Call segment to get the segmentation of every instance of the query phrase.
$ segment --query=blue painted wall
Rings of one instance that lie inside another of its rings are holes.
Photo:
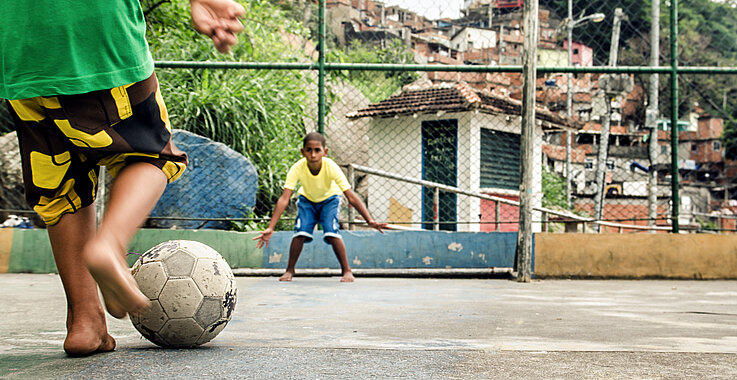
[[[468,268],[513,267],[514,262],[517,234],[513,232],[496,232],[484,233],[428,231],[388,231],[383,235],[376,231],[341,231],[346,247],[348,260],[353,268]],[[331,247],[322,240],[322,231],[315,231],[313,242],[305,244],[296,268],[340,268]],[[281,231],[275,233],[271,239],[269,247],[263,249],[264,268],[286,268],[293,232]]]

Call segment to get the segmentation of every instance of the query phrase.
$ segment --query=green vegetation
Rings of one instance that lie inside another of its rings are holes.
[[[309,95],[306,89],[310,87],[312,80],[302,72],[286,70],[257,71],[250,70],[168,69],[157,71],[163,94],[168,107],[173,126],[222,142],[250,159],[259,170],[259,189],[255,213],[260,216],[270,214],[273,204],[281,194],[283,177],[289,167],[299,156],[298,148],[305,131],[305,106]],[[198,34],[190,25],[188,2],[177,0],[154,7],[154,1],[145,1],[144,6],[149,24],[149,39],[154,60],[283,62],[303,59],[300,48],[295,48],[285,37],[284,29],[294,35],[304,37],[305,31],[300,24],[292,22],[281,15],[279,10],[267,1],[251,1],[244,5],[248,9],[240,42],[230,55],[217,54],[209,39]]]
[[[737,9],[734,1],[681,0],[678,4],[678,64],[682,66],[723,67],[737,67]],[[592,0],[584,3],[574,2],[573,19],[599,12],[607,16],[603,22],[582,24],[575,28],[574,39],[594,49],[596,66],[608,63],[614,8],[622,8],[627,17],[621,24],[619,66],[648,66],[650,58],[650,37],[652,0],[619,0],[614,2],[605,0]],[[725,119],[723,140],[727,158],[737,159],[737,107],[732,99],[737,93],[737,75],[707,75],[679,75],[679,96],[678,113],[682,119],[698,105],[707,113]],[[660,0],[660,65],[670,65],[670,2]],[[671,105],[667,96],[670,86],[670,78],[666,75],[660,75],[660,115],[671,114]],[[540,6],[550,10],[560,18],[565,18],[568,13],[568,0],[540,0]],[[647,89],[649,85],[647,75],[636,75],[637,83]],[[638,110],[638,120],[644,120],[644,107]]]
[[[566,202],[566,193],[565,178],[556,173],[543,171],[542,176],[542,189],[543,193],[542,206],[548,208],[553,208],[568,209]]]
[[[306,109],[306,105],[315,104],[317,94],[314,73],[289,70],[218,70],[196,69],[159,69],[157,73],[173,126],[222,142],[250,159],[259,170],[259,191],[253,217],[270,216],[273,205],[281,194],[284,177],[290,165],[299,158],[299,147],[306,128],[306,119],[316,119],[315,109]],[[143,0],[142,4],[147,18],[150,47],[155,60],[200,61],[283,62],[301,62],[313,59],[302,53],[314,32],[309,29],[315,27],[308,16],[317,13],[309,3],[274,4],[266,0],[258,0],[242,3],[247,10],[241,40],[230,55],[217,54],[209,39],[198,34],[191,26],[187,0],[160,1]],[[385,98],[416,78],[414,73],[378,72],[329,73],[333,80],[347,80],[373,101]],[[396,63],[411,62],[412,55],[402,44],[394,44],[384,49],[377,49],[359,44],[354,44],[345,52],[337,48],[330,49],[331,59],[344,62]],[[337,95],[328,93],[328,107]],[[233,228],[249,228],[244,224]]]
[[[331,76],[345,79],[355,87],[372,102],[378,102],[389,97],[406,85],[415,81],[418,77],[417,72],[397,71],[384,72],[380,71],[342,71],[340,72],[331,72]],[[344,63],[374,63],[397,64],[413,64],[413,53],[406,48],[401,40],[396,39],[391,41],[386,48],[379,48],[356,40],[352,41],[346,51],[340,50],[331,50],[327,58],[329,62]]]

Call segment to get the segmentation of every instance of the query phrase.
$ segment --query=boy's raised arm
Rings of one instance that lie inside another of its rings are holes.
[[[257,248],[268,247],[269,241],[280,218],[283,213],[288,205],[293,191],[290,189],[285,188],[282,194],[278,200],[275,206],[269,225],[265,230],[260,232],[260,235],[251,240],[258,240],[257,244]]]

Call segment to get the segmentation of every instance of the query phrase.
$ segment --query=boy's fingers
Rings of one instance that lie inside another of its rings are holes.
[[[220,27],[233,33],[238,33],[242,31],[244,27],[242,23],[237,19],[231,19],[229,20],[227,19],[222,21]]]

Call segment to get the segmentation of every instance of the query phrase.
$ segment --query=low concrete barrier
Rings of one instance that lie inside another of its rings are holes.
[[[390,231],[384,234],[374,231],[342,231],[347,250],[347,255],[353,268],[492,268],[513,266],[516,241],[516,233],[458,233],[431,231]],[[216,249],[233,268],[259,268],[284,269],[287,263],[289,246],[293,233],[289,231],[276,232],[272,237],[268,248],[258,249],[253,238],[259,235],[255,232],[248,233],[216,230],[188,230],[142,229],[137,233],[128,251],[140,254],[162,241],[181,239],[199,241]],[[56,269],[46,231],[41,229],[3,229],[0,238],[0,271],[18,273],[55,273]],[[314,241],[305,245],[298,264],[297,268],[340,268],[331,247],[323,241],[322,232],[316,231]],[[128,260],[132,265],[137,255],[130,255]]]
[[[536,277],[604,278],[737,279],[737,235],[679,234],[557,234],[541,233],[534,236],[533,269]],[[397,270],[402,268],[439,269],[500,268],[513,267],[516,241],[516,233],[467,233],[400,231],[391,231],[383,235],[375,231],[343,231],[349,261],[353,268]],[[142,229],[136,236],[130,247],[131,252],[142,253],[160,242],[177,239],[196,240],[211,246],[222,254],[231,267],[275,270],[285,268],[292,233],[288,231],[274,233],[268,248],[258,249],[253,238],[259,234],[213,230],[180,230]],[[39,229],[6,229],[0,229],[0,273],[6,272],[55,273],[56,269],[46,231]],[[322,234],[318,231],[312,243],[306,244],[298,264],[298,268],[339,268],[331,247],[322,241]],[[130,264],[136,259],[134,254],[129,257]]]
[[[543,233],[535,235],[535,276],[541,277],[620,278],[662,278],[685,279],[737,279],[737,235],[683,234],[553,234]]]

